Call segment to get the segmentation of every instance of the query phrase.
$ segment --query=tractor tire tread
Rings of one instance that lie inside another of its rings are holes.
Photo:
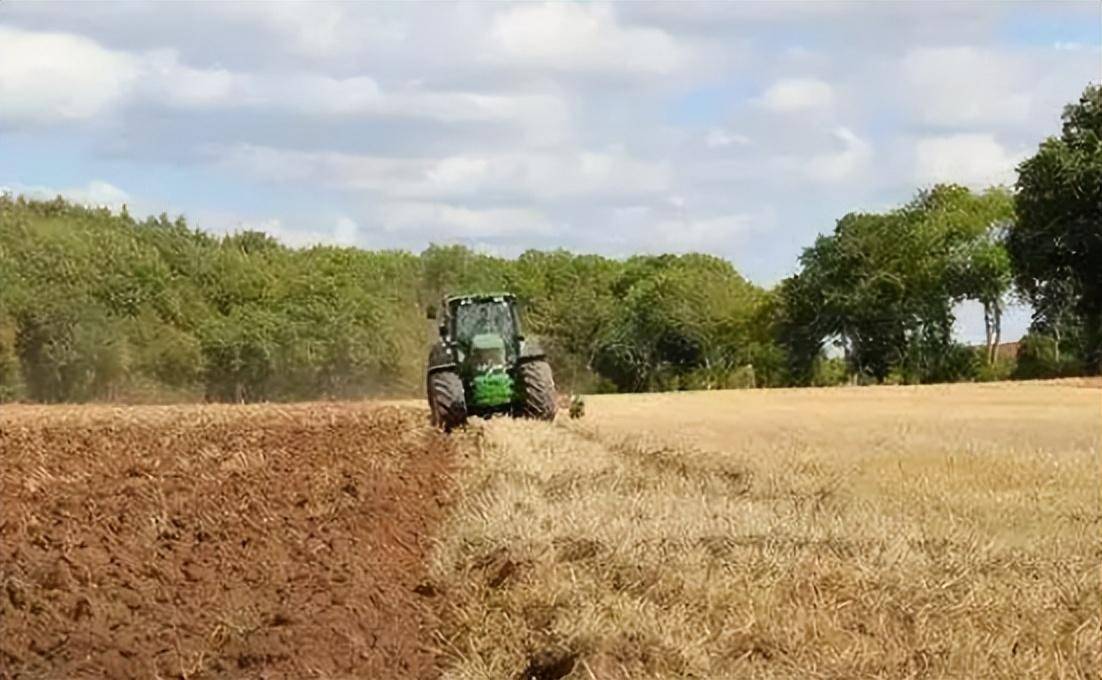
[[[428,390],[429,404],[432,415],[433,424],[448,431],[465,424],[467,419],[467,412],[463,384],[458,374],[452,371],[437,371],[428,376]]]
[[[550,366],[545,360],[534,360],[521,363],[518,370],[521,390],[521,410],[524,417],[550,421],[554,420],[557,410],[554,381]]]

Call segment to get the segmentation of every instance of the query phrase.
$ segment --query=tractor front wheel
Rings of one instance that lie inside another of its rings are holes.
[[[427,387],[429,404],[434,425],[448,431],[465,424],[467,416],[463,384],[457,373],[450,371],[438,371],[428,376]]]
[[[556,412],[555,388],[551,369],[548,363],[542,360],[533,360],[520,364],[518,372],[521,396],[521,411],[523,416],[548,421],[554,420]]]

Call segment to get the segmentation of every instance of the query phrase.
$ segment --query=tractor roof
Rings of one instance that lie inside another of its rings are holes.
[[[449,305],[454,302],[480,302],[503,301],[510,301],[515,300],[515,294],[504,292],[491,292],[489,293],[482,293],[453,295],[446,297],[446,303]]]

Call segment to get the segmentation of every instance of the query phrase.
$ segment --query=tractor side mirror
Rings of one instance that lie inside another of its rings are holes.
[[[437,317],[437,311],[435,305],[429,304],[426,309],[426,318],[434,321]]]

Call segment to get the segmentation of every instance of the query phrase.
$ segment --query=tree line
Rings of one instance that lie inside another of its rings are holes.
[[[166,215],[138,220],[126,212],[0,195],[0,398],[42,401],[193,399],[240,401],[334,398],[420,392],[431,326],[424,311],[448,292],[510,290],[521,300],[527,332],[544,340],[560,386],[573,391],[632,391],[881,382],[911,383],[1057,376],[1099,372],[1102,345],[1102,88],[1091,86],[1064,112],[1062,130],[1019,166],[1016,186],[974,191],[948,183],[921,190],[907,204],[882,213],[848,213],[802,253],[798,272],[769,290],[753,285],[723,259],[703,254],[637,256],[622,260],[560,251],[528,251],[515,259],[494,257],[459,246],[431,246],[420,254],[328,246],[293,249],[255,230],[217,237]],[[1014,360],[997,357],[1003,311],[1014,298],[1030,303],[1036,314]],[[952,338],[953,309],[967,299],[983,307],[988,341],[980,348],[962,345]]]

